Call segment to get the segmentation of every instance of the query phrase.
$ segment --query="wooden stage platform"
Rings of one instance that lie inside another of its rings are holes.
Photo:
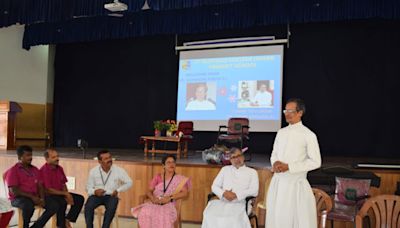
[[[182,210],[182,220],[189,222],[200,223],[202,220],[202,214],[206,205],[207,195],[211,190],[211,185],[221,166],[208,164],[202,161],[200,152],[189,151],[188,158],[182,158],[177,161],[177,172],[189,177],[192,179],[193,187],[187,199],[183,201]],[[161,156],[144,158],[143,150],[110,150],[116,160],[114,164],[118,165],[125,169],[133,180],[133,187],[128,191],[120,194],[121,199],[118,212],[120,216],[130,216],[130,209],[139,204],[139,196],[143,195],[147,190],[148,185],[153,176],[162,171],[161,162]],[[76,148],[59,148],[60,160],[60,164],[64,169],[67,176],[75,180],[72,185],[76,186],[70,191],[82,194],[86,197],[85,187],[89,170],[99,163],[94,158],[99,149],[89,149],[85,154],[84,159],[82,151]],[[393,194],[396,189],[396,182],[400,181],[400,170],[393,170],[371,169],[381,180],[379,188],[371,188],[371,195],[384,194]],[[253,154],[252,159],[247,165],[253,167],[258,171],[260,182],[260,188],[258,200],[263,200],[265,192],[265,182],[273,176],[269,170],[271,166],[269,162],[269,154]],[[361,158],[349,158],[339,157],[323,158],[323,167],[340,166],[350,168],[354,162],[388,162],[400,164],[400,161],[391,159]],[[17,161],[16,151],[0,151],[0,172],[2,173]],[[43,151],[34,151],[34,157],[33,164],[39,167],[44,164]],[[335,227],[352,227],[352,224],[341,224],[335,223]],[[264,224],[263,215],[259,215],[261,218],[258,223]]]

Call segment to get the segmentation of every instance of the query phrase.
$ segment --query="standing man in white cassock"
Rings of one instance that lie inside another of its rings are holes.
[[[290,125],[279,130],[274,143],[271,158],[272,170],[274,174],[271,181],[267,197],[267,205],[266,228],[317,228],[316,202],[311,188],[307,178],[307,172],[321,167],[321,159],[319,147],[316,135],[310,130],[302,124],[301,119],[305,112],[305,105],[303,101],[295,98],[287,101],[285,109],[283,112],[286,120]]]
[[[258,196],[259,182],[257,171],[244,165],[244,157],[241,150],[237,148],[231,148],[231,160],[232,165],[223,167],[218,174],[212,185],[212,191],[219,199],[210,201],[204,211],[203,214],[202,228],[249,228],[251,227],[245,207],[245,199],[249,196]]]

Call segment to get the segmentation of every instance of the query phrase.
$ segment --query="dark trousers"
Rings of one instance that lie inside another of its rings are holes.
[[[65,212],[67,207],[67,203],[64,197],[62,196],[53,195],[49,196],[50,199],[54,201],[59,205],[57,213],[57,227],[65,228],[65,219],[67,219],[72,222],[76,222],[76,221],[83,206],[84,201],[84,197],[81,195],[73,193],[69,193],[73,196],[74,205],[71,206],[71,207],[66,217]]]
[[[35,206],[33,202],[30,198],[24,197],[18,197],[11,201],[12,206],[19,208],[22,210],[23,222],[23,226],[24,228],[28,228],[32,216],[34,212],[34,206]],[[46,197],[45,200],[45,210],[38,220],[34,223],[32,227],[36,228],[40,228],[44,227],[48,220],[57,212],[59,207],[56,201],[55,201],[48,197]]]
[[[86,202],[84,212],[85,214],[86,228],[93,228],[94,211],[98,206],[103,205],[105,206],[106,210],[104,214],[104,218],[102,228],[109,228],[114,217],[118,204],[119,200],[118,197],[111,196],[111,195],[100,196],[91,195]]]

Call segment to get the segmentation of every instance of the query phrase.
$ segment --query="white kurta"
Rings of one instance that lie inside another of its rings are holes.
[[[272,178],[267,197],[267,205],[266,228],[317,228],[316,202],[310,185],[307,180],[307,172],[321,167],[321,159],[319,147],[316,135],[300,122],[281,129],[278,132],[275,140],[271,157],[271,166],[277,161],[280,161],[288,164],[289,170],[282,173],[275,173]]]
[[[243,166],[238,169],[231,165],[232,166],[226,166],[221,169],[214,181],[212,185],[212,192],[216,194],[219,198],[218,200],[213,200],[209,202],[203,213],[202,228],[250,228],[251,226],[245,208],[245,198],[249,196],[258,196],[259,182],[257,171],[253,169],[245,166]],[[233,191],[237,195],[237,199],[230,201],[223,198],[223,193],[229,190]]]

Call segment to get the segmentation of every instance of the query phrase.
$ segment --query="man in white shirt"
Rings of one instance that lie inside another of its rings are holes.
[[[203,214],[202,228],[249,228],[251,227],[245,207],[245,197],[252,196],[256,197],[258,195],[259,183],[258,175],[255,169],[247,167],[244,163],[244,157],[241,150],[237,148],[231,148],[231,160],[232,165],[223,167],[219,172],[212,185],[212,191],[219,199],[210,201],[204,211]]]
[[[272,104],[272,97],[271,93],[267,91],[267,85],[265,84],[261,84],[259,88],[259,90],[254,97],[252,105],[255,106],[262,106],[260,107],[271,106]]]
[[[103,150],[97,153],[98,162],[101,163],[90,170],[87,185],[87,190],[89,197],[85,205],[85,212],[86,228],[93,228],[94,209],[103,204],[106,208],[102,228],[109,228],[116,211],[118,204],[118,194],[129,189],[132,185],[132,181],[124,169],[112,164],[112,157],[109,151]]]
[[[205,84],[201,84],[197,86],[195,93],[195,99],[190,101],[187,105],[186,110],[215,110],[216,108],[215,104],[208,100],[207,97],[207,87]]]
[[[274,172],[270,185],[267,197],[267,204],[266,227],[271,228],[317,228],[316,202],[310,185],[307,180],[307,172],[321,167],[321,159],[319,147],[316,135],[310,130],[302,124],[301,119],[305,112],[305,103],[300,99],[293,98],[287,101],[284,112],[285,118],[290,125],[279,130],[275,139],[271,156],[272,172]]]

